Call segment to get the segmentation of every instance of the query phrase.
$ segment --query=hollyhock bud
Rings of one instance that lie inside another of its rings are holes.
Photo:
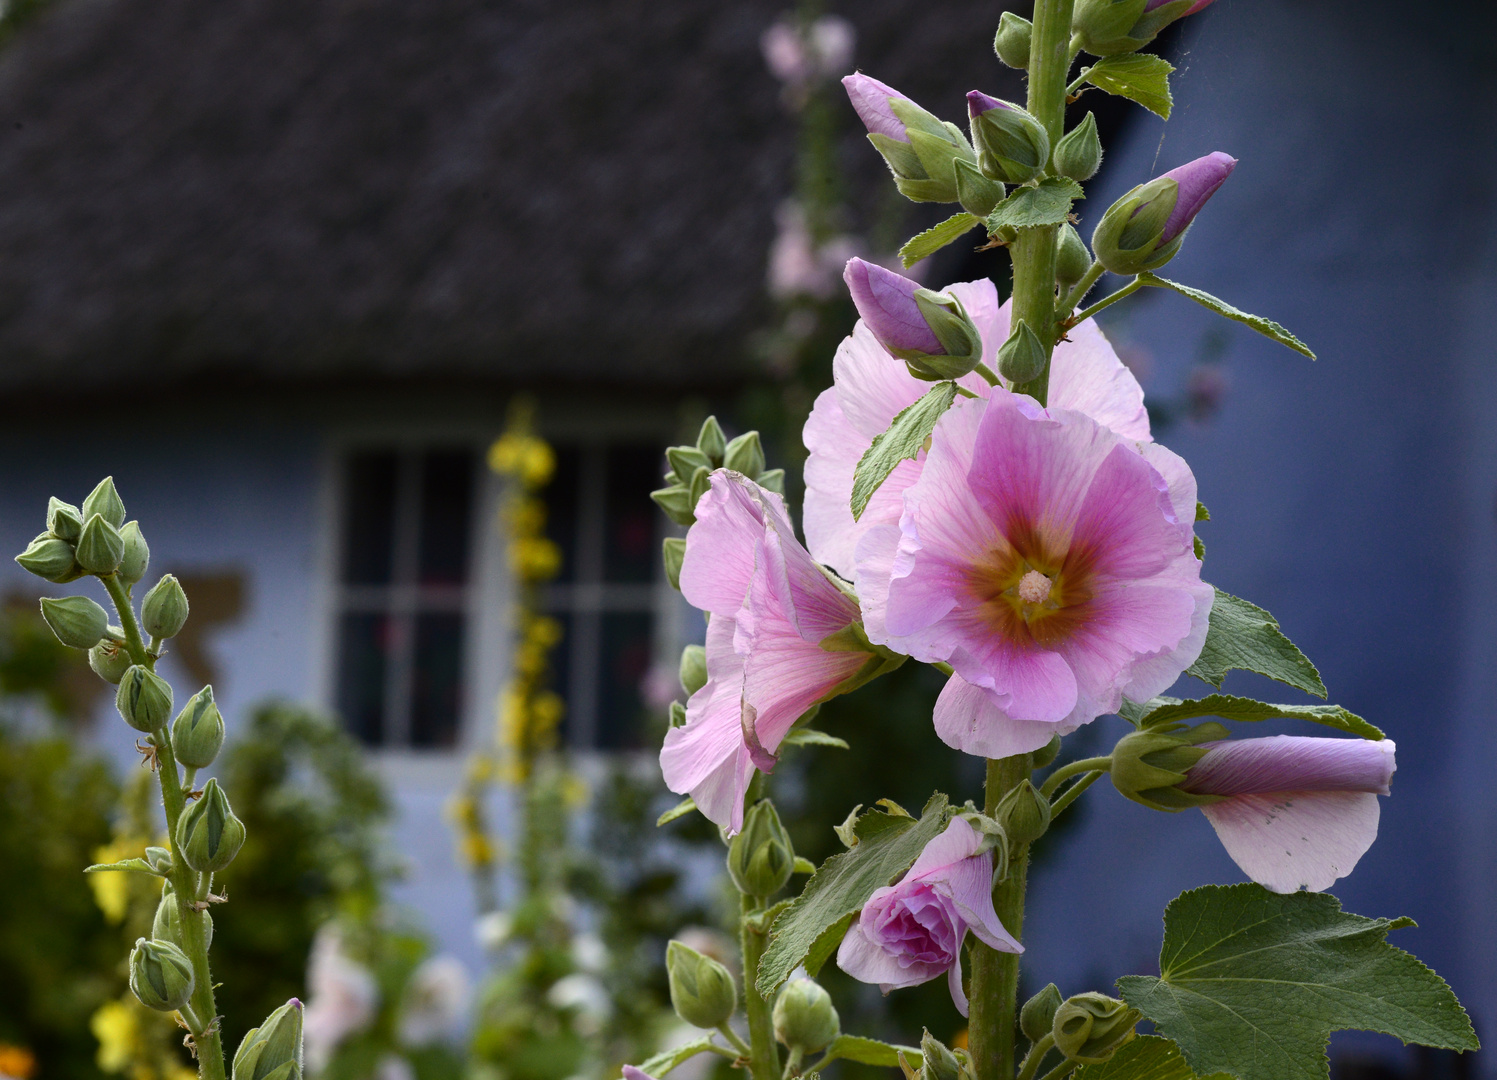
[[[722,465],[726,447],[725,435],[714,415],[707,418],[702,424],[696,444],[696,448],[710,459],[713,469]]]
[[[1214,0],[1077,0],[1073,15],[1073,30],[1081,46],[1092,55],[1105,56],[1135,51],[1147,45],[1170,23],[1206,8]]]
[[[1092,261],[1090,253],[1074,227],[1067,223],[1061,225],[1057,232],[1056,279],[1059,284],[1068,288],[1075,285],[1091,267]]]
[[[1050,155],[1050,140],[1045,128],[1035,117],[1020,107],[977,91],[970,91],[967,96],[973,144],[977,147],[979,168],[986,177],[1012,184],[1022,184],[1043,174]]]
[[[1092,246],[1099,263],[1114,273],[1129,276],[1160,267],[1175,256],[1192,221],[1233,170],[1237,162],[1226,153],[1214,152],[1177,168],[1128,192],[1108,209],[1093,234]]]
[[[678,940],[668,942],[666,958],[671,1003],[679,1017],[698,1028],[714,1029],[730,1020],[736,1007],[736,987],[732,975],[723,964],[696,951]]]
[[[85,524],[95,513],[102,516],[106,522],[117,529],[124,525],[126,518],[125,508],[116,490],[112,477],[105,477],[84,501],[80,507],[79,520]]]
[[[181,947],[183,943],[181,929],[181,911],[171,887],[168,883],[156,911],[153,921],[152,938],[157,941],[166,941]],[[203,930],[205,943],[211,945],[213,934],[213,923],[208,911],[190,910],[190,917],[198,921]]]
[[[141,532],[137,521],[129,521],[121,528],[120,532],[124,545],[122,560],[116,572],[119,578],[128,585],[134,585],[144,576],[149,564],[149,548]]]
[[[124,553],[124,541],[119,529],[95,513],[83,526],[75,550],[75,558],[82,569],[92,574],[109,574],[120,567]]]
[[[844,278],[861,317],[881,343],[893,355],[906,361],[916,378],[941,379],[958,378],[972,371],[981,360],[982,343],[980,334],[956,298],[920,288],[917,283],[890,270],[855,257],[846,266]]]
[[[154,941],[139,937],[131,953],[129,961],[129,987],[140,1002],[153,1010],[169,1012],[179,1010],[189,1002],[194,988],[195,977],[191,963],[181,949],[168,941]]]
[[[235,1054],[232,1067],[232,1080],[301,1080],[303,1064],[303,1005],[298,999],[293,998],[271,1013],[261,1025],[247,1032]]]
[[[117,709],[128,724],[136,730],[149,733],[159,730],[169,719],[172,702],[172,692],[169,684],[159,676],[140,665],[131,665],[120,679],[116,699]]]
[[[968,1012],[961,974],[961,950],[968,930],[993,949],[1011,953],[1022,953],[1022,947],[1002,926],[992,904],[992,863],[990,853],[976,854],[982,840],[964,819],[954,818],[943,833],[928,843],[910,870],[895,885],[874,891],[838,948],[837,965],[859,981],[877,984],[883,992],[919,984],[945,974],[954,1004],[964,1017]]]
[[[699,645],[688,645],[683,650],[679,664],[679,677],[682,688],[689,695],[694,693],[707,683],[707,672],[705,648]]]
[[[1103,154],[1094,114],[1089,111],[1080,124],[1062,137],[1055,147],[1054,161],[1056,172],[1077,181],[1085,181],[1095,175],[1100,166]]]
[[[1027,383],[1040,376],[1048,358],[1045,350],[1037,336],[1024,320],[1019,319],[1006,342],[1000,347],[997,358],[998,372],[1014,386]]]
[[[938,1040],[931,1036],[928,1030],[923,1030],[920,1046],[921,1059],[920,1080],[970,1080],[970,1072],[966,1071],[951,1050]]]
[[[212,687],[208,685],[190,699],[174,721],[171,736],[173,750],[178,761],[185,766],[193,768],[205,768],[211,765],[223,743],[225,735],[224,721],[214,699]]]
[[[1006,794],[1000,802],[995,812],[995,817],[1009,839],[1016,844],[1029,844],[1040,838],[1049,828],[1051,813],[1049,800],[1044,796],[1026,779]]]
[[[115,627],[107,627],[105,637],[99,643],[89,650],[89,664],[92,670],[108,683],[117,685],[133,662],[128,650],[122,643],[123,631]]]
[[[680,572],[685,553],[685,539],[678,537],[667,537],[662,544],[662,550],[664,567],[667,580],[673,588],[680,589],[679,580]]]
[[[727,858],[727,867],[731,878],[740,892],[753,897],[769,897],[780,891],[788,882],[793,870],[795,857],[792,842],[770,800],[761,800],[751,808],[744,819],[743,828],[731,841]]]
[[[66,583],[84,575],[84,571],[76,564],[73,544],[44,532],[35,538],[24,552],[15,557],[15,562],[28,572],[54,583]]]
[[[722,461],[723,467],[751,478],[757,478],[764,469],[766,464],[759,433],[755,431],[749,431],[733,439],[725,448]]]
[[[76,541],[81,531],[83,521],[79,508],[53,497],[49,501],[46,521],[49,533],[56,538],[67,541]]]
[[[210,779],[204,788],[202,796],[185,810],[179,819],[176,835],[176,848],[189,867],[199,872],[213,873],[223,870],[232,862],[245,841],[245,826],[233,813],[227,798],[215,779]]]
[[[772,1011],[773,1028],[776,1039],[790,1049],[805,1054],[817,1053],[834,1041],[840,1033],[840,1018],[827,991],[810,978],[791,979],[780,991]]]
[[[1055,1015],[1062,1003],[1062,998],[1055,984],[1050,983],[1021,1006],[1020,1026],[1023,1033],[1032,1043],[1037,1042],[1046,1035],[1051,1033]]]
[[[107,614],[101,605],[89,598],[81,596],[72,596],[59,599],[43,598],[40,602],[41,616],[62,644],[79,649],[90,649],[102,639],[107,629]]]
[[[897,188],[911,201],[956,202],[957,194],[953,169],[957,160],[975,161],[976,157],[959,128],[940,120],[894,89],[859,72],[844,78],[842,82],[858,115],[868,130],[870,140],[883,157],[894,175]]]
[[[1184,782],[1187,771],[1207,753],[1196,744],[1225,739],[1230,732],[1221,724],[1210,722],[1191,728],[1169,730],[1147,729],[1129,734],[1118,742],[1111,756],[1110,775],[1115,788],[1126,797],[1156,810],[1176,812],[1215,801],[1213,797],[1193,794],[1182,790],[1177,786]]]
[[[1028,70],[1032,35],[1032,22],[1006,10],[1001,17],[999,26],[995,36],[994,47],[996,55],[1005,65],[1018,70]]]
[[[154,637],[166,639],[176,636],[185,624],[189,613],[189,604],[184,590],[174,575],[169,574],[162,577],[145,596],[141,609],[141,624],[146,633]]]
[[[1052,1027],[1056,1048],[1070,1060],[1086,1064],[1096,1064],[1106,1061],[1119,1048],[1135,1037],[1135,1027],[1143,1014],[1120,1001],[1093,991],[1068,998],[1056,1011]]]

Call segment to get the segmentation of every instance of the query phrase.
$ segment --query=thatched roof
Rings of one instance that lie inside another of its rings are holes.
[[[167,383],[224,378],[269,381],[430,376],[508,380],[547,377],[710,383],[740,376],[750,362],[742,342],[766,313],[762,282],[775,205],[790,190],[793,130],[759,54],[758,36],[790,0],[571,0],[564,4],[524,0],[59,0],[0,53],[0,394],[72,384],[98,388],[146,371]],[[858,64],[956,117],[968,84],[1016,91],[987,49],[995,9],[974,3],[867,2],[847,11],[860,30]],[[868,185],[883,171],[848,114],[848,145]]]

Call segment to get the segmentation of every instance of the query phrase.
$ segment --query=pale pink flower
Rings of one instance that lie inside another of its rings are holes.
[[[442,955],[426,960],[414,971],[406,988],[398,1028],[401,1042],[409,1046],[424,1045],[455,1033],[464,1019],[470,995],[470,982],[466,968],[454,956]]]
[[[992,904],[992,854],[976,854],[982,838],[962,817],[954,818],[943,833],[927,844],[915,863],[896,885],[875,890],[843,940],[837,955],[838,966],[858,980],[879,985],[882,991],[916,985],[946,974],[953,1002],[964,1017],[969,1007],[962,987],[961,951],[967,930],[996,951],[1022,953],[1022,947],[1001,924]]]
[[[1275,892],[1320,891],[1350,873],[1376,837],[1380,813],[1377,795],[1389,795],[1396,748],[1394,741],[1283,736],[1205,743],[1206,755],[1188,770],[1179,788],[1190,793],[1224,797],[1201,807],[1233,861],[1253,880]]]
[[[311,1072],[322,1071],[340,1044],[372,1023],[378,1007],[379,995],[375,978],[368,968],[349,957],[344,950],[341,933],[335,923],[327,923],[317,932],[311,952],[308,974],[309,1000],[304,1012],[303,1027],[306,1058]]]
[[[719,469],[696,507],[696,522],[688,532],[679,585],[686,600],[711,615],[706,636],[707,683],[688,700],[686,725],[668,731],[660,757],[666,785],[677,793],[690,793],[704,816],[736,833],[741,828],[744,796],[754,769],[772,770],[777,749],[794,722],[815,704],[831,696],[875,657],[872,651],[825,649],[821,643],[858,622],[858,603],[823,572],[796,538],[782,499],[739,474]]]
[[[1041,408],[1027,396],[997,392],[985,400],[961,400],[939,420],[918,478],[904,489],[900,522],[870,528],[858,544],[855,579],[869,639],[926,662],[947,662],[956,672],[937,703],[934,725],[943,742],[969,753],[993,758],[1026,752],[1120,707],[1123,697],[1141,702],[1163,691],[1195,660],[1203,646],[1214,590],[1202,580],[1193,545],[1196,482],[1183,460],[1156,444],[1129,440],[1080,411]]]

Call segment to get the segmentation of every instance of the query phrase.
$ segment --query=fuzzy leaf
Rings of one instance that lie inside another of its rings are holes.
[[[1215,716],[1227,720],[1252,722],[1273,719],[1297,719],[1322,724],[1365,739],[1378,740],[1385,737],[1381,730],[1364,719],[1340,706],[1304,706],[1264,703],[1245,697],[1217,694],[1202,699],[1162,703],[1141,717],[1139,727],[1151,727],[1203,716]]]
[[[1178,1048],[1171,1040],[1157,1036],[1143,1035],[1128,1043],[1104,1063],[1084,1066],[1074,1074],[1074,1080],[1197,1080],[1196,1075],[1186,1063]],[[1229,1080],[1224,1074],[1217,1073],[1203,1080]]]
[[[1327,691],[1314,665],[1282,632],[1276,620],[1262,608],[1217,589],[1206,640],[1200,656],[1186,672],[1218,688],[1229,670],[1238,669],[1252,671],[1322,698],[1326,697]]]
[[[796,728],[786,735],[781,743],[798,746],[820,746],[844,749],[850,749],[849,744],[844,740],[816,729],[808,728]]]
[[[679,1047],[661,1052],[647,1059],[638,1067],[644,1072],[653,1077],[662,1077],[676,1067],[698,1054],[709,1051],[713,1044],[709,1036],[685,1044]]]
[[[857,911],[844,916],[832,924],[816,938],[802,963],[804,969],[809,977],[813,978],[818,974],[825,963],[837,950],[853,919],[857,917]]]
[[[675,806],[660,815],[656,823],[657,827],[663,826],[696,810],[696,805],[691,797],[687,797]]]
[[[903,266],[907,269],[958,239],[982,221],[979,217],[966,212],[960,212],[911,238],[899,251]]]
[[[165,877],[163,873],[142,858],[131,858],[108,864],[94,864],[85,868],[84,873],[90,873],[124,871],[151,874],[156,876]]]
[[[1124,97],[1137,103],[1164,119],[1169,120],[1173,102],[1167,76],[1175,70],[1173,66],[1158,56],[1140,53],[1129,53],[1105,57],[1089,68],[1085,75],[1086,81],[1108,93]]]
[[[874,1039],[843,1034],[837,1037],[825,1052],[827,1060],[843,1059],[875,1066],[898,1067],[898,1055],[902,1052],[907,1062],[914,1068],[919,1068],[924,1060],[918,1048],[888,1044]]]
[[[1260,333],[1313,360],[1317,357],[1306,345],[1281,325],[1271,320],[1244,312],[1206,292],[1145,272],[1138,275],[1139,281],[1148,286],[1161,287],[1173,290],[1224,317],[1243,324]]]
[[[1336,897],[1321,893],[1275,894],[1256,884],[1201,887],[1178,896],[1166,910],[1160,977],[1127,976],[1117,980],[1123,998],[1178,1044],[1188,1064],[1198,1073],[1225,1071],[1243,1080],[1327,1080],[1329,1073],[1325,1048],[1331,1031],[1351,1029],[1389,1033],[1405,1042],[1452,1050],[1476,1050],[1478,1043],[1468,1017],[1445,982],[1413,956],[1387,943],[1387,931],[1413,925],[1410,919],[1371,919],[1343,912]]]
[[[957,388],[955,382],[942,382],[898,414],[887,429],[875,438],[856,466],[851,501],[851,510],[855,520],[861,517],[871,497],[888,476],[902,461],[914,458],[923,448],[935,425],[955,399]]]
[[[769,944],[761,960],[757,986],[762,996],[769,997],[814,949],[821,954],[817,967],[833,952],[854,915],[877,889],[891,884],[908,870],[925,846],[947,826],[948,800],[938,793],[929,800],[919,820],[871,810],[860,817],[855,830],[859,841],[855,847],[827,859],[806,885],[800,896],[777,918],[771,930]],[[840,922],[842,932],[832,935]]]
[[[1033,187],[1024,186],[1015,189],[988,215],[987,226],[990,233],[1006,228],[1023,228],[1056,225],[1066,221],[1073,201],[1084,197],[1083,188],[1072,179],[1061,177],[1048,177]]]

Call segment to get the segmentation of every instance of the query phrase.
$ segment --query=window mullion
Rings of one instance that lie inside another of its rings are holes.
[[[409,747],[411,739],[418,581],[420,506],[420,454],[410,449],[401,452],[396,478],[395,523],[392,584],[389,613],[391,633],[386,685],[385,718],[386,745],[393,747]]]

